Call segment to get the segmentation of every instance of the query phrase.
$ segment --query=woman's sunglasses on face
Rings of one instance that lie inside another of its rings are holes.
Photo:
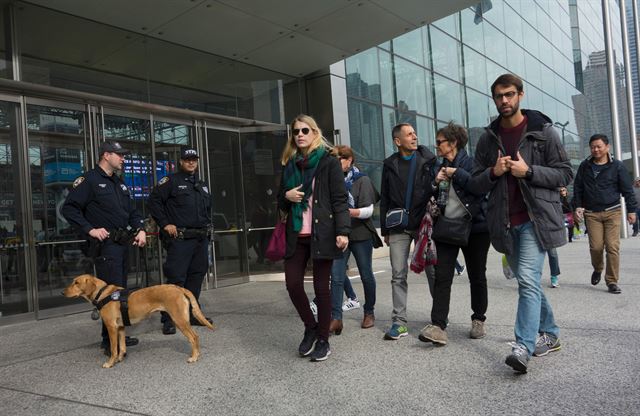
[[[292,131],[294,136],[297,136],[301,131],[303,135],[305,135],[309,134],[310,130],[310,129],[305,127],[305,128],[300,129],[298,128],[294,128]]]

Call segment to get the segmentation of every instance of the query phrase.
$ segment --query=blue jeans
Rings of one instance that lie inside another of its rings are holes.
[[[559,329],[555,323],[551,307],[546,298],[541,286],[541,280],[545,254],[537,239],[532,223],[528,222],[511,228],[510,233],[513,240],[514,250],[513,254],[507,256],[508,263],[516,276],[519,294],[516,320],[514,330],[516,342],[526,347],[531,356],[535,350],[535,344],[538,333],[546,333],[559,337]]]
[[[375,278],[372,271],[372,260],[373,244],[372,240],[367,240],[363,241],[351,241],[347,249],[343,254],[342,258],[334,260],[331,272],[331,289],[332,319],[342,320],[342,310],[344,283],[348,279],[346,275],[347,265],[351,252],[354,255],[363,285],[365,301],[363,308],[365,314],[373,314],[376,297],[376,285]]]
[[[343,282],[344,288],[344,292],[348,299],[357,299],[357,296],[354,290],[349,278],[347,277],[346,277]],[[348,264],[345,265],[348,266]]]
[[[559,266],[559,258],[557,252],[558,251],[554,248],[547,251],[548,256],[548,260],[550,271],[551,276],[558,276],[561,274]]]

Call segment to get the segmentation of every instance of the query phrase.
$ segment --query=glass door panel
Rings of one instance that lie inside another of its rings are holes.
[[[180,151],[182,146],[194,146],[193,127],[188,125],[161,121],[154,121],[154,137],[156,168],[156,182],[166,176],[176,172],[179,168]],[[148,242],[150,246],[156,247],[155,252],[162,253],[162,256],[157,262],[161,267],[166,257],[166,252],[162,246],[159,237],[159,230],[153,221],[152,231],[149,235]]]
[[[148,116],[136,117],[106,109],[102,116],[103,124],[102,129],[98,129],[102,136],[99,142],[106,141],[117,141],[126,149],[131,152],[125,156],[122,172],[118,173],[128,188],[138,210],[146,219],[149,215],[146,204],[147,199],[154,185],[153,154],[151,144],[151,122]],[[129,264],[128,287],[144,287],[160,283],[159,263],[159,254],[152,235],[144,248],[139,248],[132,245],[129,249]]]
[[[88,134],[86,128],[86,112],[81,110],[29,104],[27,108],[27,128],[29,156],[29,172],[32,193],[31,198],[33,213],[33,232],[35,237],[36,255],[36,269],[38,288],[38,305],[40,310],[82,303],[76,299],[68,299],[60,296],[61,289],[68,285],[74,277],[80,274],[93,272],[93,264],[90,258],[85,256],[86,248],[84,237],[75,232],[60,212],[62,205],[75,178],[81,175],[88,168],[86,147]]]
[[[206,134],[206,143],[209,180],[213,201],[212,219],[214,228],[215,258],[214,266],[217,286],[248,282],[248,273],[246,251],[245,218],[242,188],[243,175],[240,162],[239,139],[238,132],[207,129]]]
[[[248,254],[249,269],[251,274],[278,272],[282,271],[282,262],[273,263],[263,257],[277,219],[277,195],[282,167],[280,161],[282,151],[286,143],[287,137],[286,130],[267,132],[249,132],[241,134],[241,144],[244,193],[247,204],[246,209],[248,221],[247,226]]]
[[[0,317],[33,311],[33,307],[25,261],[25,244],[27,232],[24,228],[22,220],[21,197],[25,197],[20,188],[18,161],[16,157],[18,144],[19,104],[1,101],[0,106]]]

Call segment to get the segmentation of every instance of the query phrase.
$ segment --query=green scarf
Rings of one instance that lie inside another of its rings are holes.
[[[319,162],[327,153],[325,147],[321,146],[305,156],[298,154],[288,162],[284,169],[285,181],[285,192],[302,184],[303,186],[301,190],[305,193],[301,203],[292,203],[291,213],[293,228],[294,232],[299,232],[302,227],[302,219],[303,213],[308,207],[308,200],[312,192],[312,183],[316,168]]]

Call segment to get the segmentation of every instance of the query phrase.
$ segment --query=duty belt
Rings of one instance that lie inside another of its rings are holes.
[[[185,240],[190,239],[200,239],[208,237],[208,228],[177,228],[177,239]]]
[[[115,229],[109,232],[109,239],[118,244],[123,245],[128,245],[131,241],[133,236],[130,230],[118,228],[120,229]]]

